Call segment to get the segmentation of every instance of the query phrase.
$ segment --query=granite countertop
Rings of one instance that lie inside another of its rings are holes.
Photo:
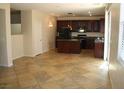
[[[95,43],[104,43],[104,38],[97,38],[95,41]]]
[[[78,39],[57,39],[57,41],[81,41]]]

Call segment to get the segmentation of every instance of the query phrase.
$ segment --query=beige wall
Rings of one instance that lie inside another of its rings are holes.
[[[21,14],[22,20],[22,32],[24,36],[24,55],[26,56],[30,56],[32,57],[40,53],[46,52],[51,49],[55,48],[55,43],[56,27],[56,18],[52,16],[49,16],[49,14],[43,13],[41,11],[35,10],[23,10]],[[50,28],[49,26],[49,22],[51,22],[53,25],[54,26]],[[41,48],[41,52],[40,50]]]
[[[21,27],[23,35],[23,37],[24,43],[23,41],[24,49],[24,55],[27,56],[33,56],[32,49],[33,51],[32,42],[32,34],[33,36],[32,31],[32,11],[30,10],[25,10],[21,12]]]
[[[4,19],[1,20],[4,20],[5,25],[4,23],[5,28],[4,31],[4,36],[2,36],[4,39],[3,43],[4,41],[4,53],[1,55],[6,54],[2,57],[3,59],[0,63],[1,66],[12,66],[13,65],[12,60],[12,56],[11,43],[11,31],[10,27],[11,29],[10,24],[10,4],[0,4],[0,9],[4,10],[5,12]]]
[[[55,49],[55,45],[56,33],[57,29],[56,31],[56,18],[52,16],[50,16],[48,17],[49,21],[48,19],[48,25],[50,21],[51,22],[53,26],[54,27],[49,27],[49,32],[48,34],[49,40],[48,39],[49,49]]]
[[[111,37],[110,52],[110,60],[109,73],[112,85],[112,88],[124,88],[124,68],[117,59],[118,59],[118,45],[119,39],[118,41],[119,35],[119,28],[120,16],[119,18],[120,14],[120,4],[112,4],[110,8],[111,14],[112,14],[111,19]]]
[[[49,14],[43,13],[40,11],[33,10],[32,14],[33,16],[32,15],[33,20],[33,24],[34,28],[33,26],[34,34],[38,29],[41,30],[41,34],[42,48],[42,52],[45,52],[51,49],[55,48],[55,42],[56,28],[56,18],[52,16],[49,16]],[[39,23],[41,24],[41,28],[36,28],[38,27],[34,24],[36,24]],[[53,25],[53,27],[49,27],[49,23],[50,21]],[[40,23],[39,21],[40,19]],[[35,39],[37,39],[36,37]]]

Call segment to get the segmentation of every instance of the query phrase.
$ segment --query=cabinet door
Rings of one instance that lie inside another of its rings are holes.
[[[104,30],[105,26],[105,21],[104,20],[106,19],[101,19],[100,22],[100,32],[103,33],[104,33],[104,32],[105,28]]]
[[[57,21],[57,31],[60,31],[62,27],[67,27],[68,25],[68,21]]]
[[[78,21],[73,20],[72,23],[72,30],[77,32],[78,30]]]
[[[58,33],[61,29],[61,22],[59,21],[57,21],[57,31]]]
[[[61,27],[66,27],[70,24],[69,23],[68,21],[61,21]]]
[[[92,20],[88,20],[90,21],[87,21],[87,32],[92,32]]]
[[[95,57],[99,58],[103,58],[104,52],[104,43],[98,42],[100,43],[95,43]]]
[[[68,25],[72,26],[72,21],[70,20],[64,20],[60,21],[57,21],[57,31],[60,31],[62,27],[68,27]]]
[[[86,32],[88,28],[88,21],[86,20],[84,20],[83,24],[83,28]]]
[[[99,25],[99,20],[94,20],[92,24],[93,33],[94,32],[100,32]]]
[[[68,42],[64,41],[57,41],[57,48],[58,52],[62,52],[69,53],[69,48],[68,50],[69,45]]]
[[[95,38],[89,37],[86,39],[86,49],[94,49],[94,42]]]

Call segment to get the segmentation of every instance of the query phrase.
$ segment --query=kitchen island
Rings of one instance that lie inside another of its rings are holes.
[[[57,39],[57,43],[56,41],[57,45],[57,51],[63,53],[77,53],[77,54],[81,52],[80,42],[82,42],[78,39]]]

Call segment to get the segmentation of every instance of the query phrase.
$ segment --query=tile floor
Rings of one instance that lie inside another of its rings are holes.
[[[108,72],[105,66],[101,66],[105,63],[103,60],[96,58],[94,58],[94,55],[92,50],[84,50],[80,53],[82,54],[70,54],[58,53],[54,50],[52,50],[50,51],[45,53],[37,56],[34,58],[25,57],[15,60],[14,61],[14,66],[9,68],[1,67],[0,68],[0,88],[5,89],[3,88],[16,89],[27,89],[31,88],[36,89],[60,89],[83,89],[87,88],[94,89],[102,89],[111,88],[110,81],[109,82]]]

